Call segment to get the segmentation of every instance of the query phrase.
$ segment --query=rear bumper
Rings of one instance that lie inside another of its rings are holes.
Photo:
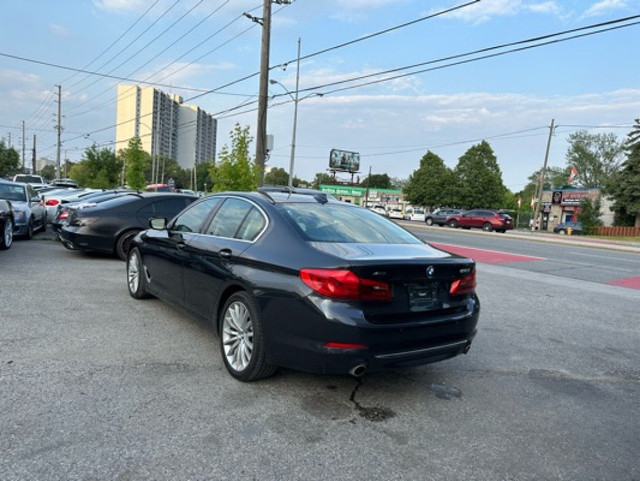
[[[401,368],[423,365],[455,357],[468,351],[475,336],[479,313],[479,302],[475,296],[470,298],[465,312],[449,318],[442,318],[413,323],[398,322],[392,325],[369,324],[351,311],[332,310],[333,317],[332,321],[309,315],[299,317],[302,312],[293,312],[290,305],[287,318],[297,318],[295,325],[281,318],[271,317],[269,308],[265,312],[265,329],[268,341],[268,359],[272,364],[309,372],[331,374],[345,374],[359,367],[361,371],[373,372],[391,368]],[[364,345],[362,348],[342,348],[326,347],[327,342]]]
[[[59,239],[67,248],[74,250],[78,250],[93,251],[109,253],[113,253],[113,239],[108,239],[103,236],[95,235],[89,227],[83,227],[63,226],[59,233]]]

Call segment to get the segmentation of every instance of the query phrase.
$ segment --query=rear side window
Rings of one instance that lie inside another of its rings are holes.
[[[243,200],[235,198],[227,198],[217,212],[206,230],[205,234],[221,237],[230,238],[234,238],[239,230],[245,219],[253,207],[253,205]]]

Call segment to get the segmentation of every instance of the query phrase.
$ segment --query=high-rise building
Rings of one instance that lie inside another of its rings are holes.
[[[184,105],[181,97],[174,94],[167,94],[152,87],[140,87],[135,85],[119,84],[117,90],[117,106],[116,151],[126,148],[130,139],[139,136],[144,150],[155,156],[164,156],[175,159],[182,168],[193,168],[196,164],[215,160],[217,125],[217,120],[197,106]]]

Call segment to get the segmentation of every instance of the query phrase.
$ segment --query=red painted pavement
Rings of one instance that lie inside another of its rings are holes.
[[[539,260],[545,260],[545,258],[512,254],[498,251],[486,250],[446,244],[436,243],[430,243],[430,245],[442,250],[467,257],[471,258],[477,262],[492,264],[514,262],[525,262]]]
[[[622,279],[614,281],[608,282],[608,284],[618,286],[636,289],[640,290],[640,277],[632,277],[630,278]]]

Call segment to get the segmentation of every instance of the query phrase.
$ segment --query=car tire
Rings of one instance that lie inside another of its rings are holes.
[[[125,232],[119,236],[116,242],[115,253],[121,260],[126,261],[128,256],[129,247],[132,240],[137,234],[140,230],[130,230]]]
[[[13,222],[11,218],[6,218],[4,228],[0,240],[0,250],[6,250],[10,248],[13,242]]]
[[[232,295],[227,301],[224,306],[219,324],[219,338],[221,354],[226,368],[233,377],[244,382],[253,381],[271,376],[275,372],[276,367],[266,362],[266,352],[265,339],[260,311],[252,297],[243,290]]]
[[[482,230],[486,232],[492,232],[493,230],[493,228],[491,224],[487,222],[485,222],[482,227]]]
[[[564,229],[560,229],[558,232],[558,234],[562,235],[566,235],[566,230]]]
[[[427,226],[432,226],[433,224],[433,219],[431,218],[427,218],[425,222]]]
[[[457,228],[458,226],[458,222],[455,220],[451,220],[448,224],[449,227],[453,228]]]
[[[30,219],[28,223],[26,231],[24,235],[24,238],[28,240],[32,239],[34,232],[33,223],[33,219]]]
[[[143,264],[140,252],[138,248],[131,249],[127,258],[127,284],[130,295],[136,299],[144,299],[152,297],[147,290]]]

